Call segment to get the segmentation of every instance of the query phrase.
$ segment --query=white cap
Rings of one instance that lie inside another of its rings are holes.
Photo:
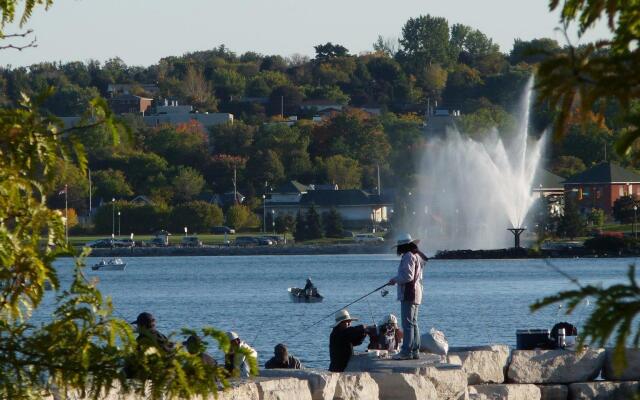
[[[238,339],[239,339],[239,337],[237,333],[233,331],[228,331],[227,334],[227,336],[231,342],[232,341]]]

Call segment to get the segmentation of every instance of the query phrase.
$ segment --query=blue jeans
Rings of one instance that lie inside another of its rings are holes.
[[[413,355],[418,354],[420,346],[420,335],[418,323],[418,319],[419,305],[414,304],[410,301],[401,301],[401,324],[404,336],[401,349],[401,353],[405,355]]]

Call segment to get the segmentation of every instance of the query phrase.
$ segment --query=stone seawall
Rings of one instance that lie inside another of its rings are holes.
[[[565,350],[510,350],[508,346],[498,345],[463,348],[452,348],[447,357],[423,353],[420,360],[401,361],[378,358],[369,353],[354,354],[345,373],[336,373],[315,369],[294,370],[282,369],[261,371],[260,376],[252,379],[234,381],[228,389],[218,394],[218,399],[227,400],[578,400],[586,399],[607,400],[624,400],[631,399],[640,392],[640,361],[637,350],[628,349],[628,366],[622,371],[612,372],[611,349],[586,349],[580,352]],[[142,400],[134,395],[118,397],[118,393],[110,393],[105,399]],[[605,376],[606,380],[595,377]]]
[[[154,257],[177,256],[235,256],[258,255],[310,255],[333,254],[383,254],[390,253],[392,248],[388,245],[354,244],[336,244],[334,245],[288,245],[243,247],[235,246],[220,246],[186,247],[173,246],[169,247],[142,247],[106,249],[100,248],[92,249],[91,256],[100,257]]]

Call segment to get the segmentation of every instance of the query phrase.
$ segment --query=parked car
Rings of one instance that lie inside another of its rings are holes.
[[[273,240],[268,237],[255,237],[255,239],[258,245],[262,245],[262,246],[266,245],[267,246],[274,245],[275,243]]]
[[[282,243],[284,243],[284,237],[282,236],[274,235],[271,235],[267,236],[262,236],[272,241],[274,245]]]
[[[253,246],[258,244],[257,240],[255,237],[245,236],[240,236],[235,238],[235,245],[238,246]]]
[[[115,246],[115,242],[114,240],[110,238],[105,238],[107,239],[99,239],[92,241],[86,243],[85,245],[86,247],[95,248],[110,248]]]
[[[358,242],[383,242],[384,240],[383,238],[375,235],[371,233],[367,233],[363,234],[359,234],[355,235],[355,241]]]
[[[226,226],[216,226],[211,229],[211,233],[218,234],[234,234],[236,233],[235,230]]]
[[[181,245],[187,247],[202,247],[203,245],[202,240],[201,242],[197,236],[184,236],[181,241]]]
[[[124,239],[115,240],[114,245],[116,247],[134,247],[135,245],[134,239],[126,238]]]
[[[152,246],[161,247],[165,247],[168,245],[163,237],[155,237],[148,243]]]

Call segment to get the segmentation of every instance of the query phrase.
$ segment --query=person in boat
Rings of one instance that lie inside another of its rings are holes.
[[[175,350],[175,344],[169,340],[166,336],[159,332],[156,328],[156,321],[153,315],[147,312],[143,312],[138,315],[137,320],[130,322],[137,326],[138,337],[136,339],[139,349],[145,350],[150,347],[154,347],[163,351],[167,354],[173,354]]]
[[[375,350],[380,350],[395,351],[399,350],[403,336],[402,330],[398,326],[398,322],[397,318],[394,314],[390,314],[380,322],[380,324],[373,333],[369,335],[370,339],[368,349]]]
[[[289,354],[287,348],[285,344],[280,343],[275,346],[274,351],[274,357],[273,357],[265,363],[265,369],[302,369],[302,365],[299,359]]]
[[[242,341],[236,332],[230,331],[227,332],[227,336],[230,341],[230,347],[229,351],[225,356],[225,368],[231,376],[239,376],[243,378],[249,378],[251,369],[248,357],[250,357],[257,362],[258,356],[256,350],[249,346],[246,342]]]
[[[196,335],[190,335],[186,340],[182,342],[183,345],[190,354],[197,355],[199,354],[203,363],[204,364],[209,365],[213,367],[217,366],[217,361],[210,355],[204,351],[204,347],[200,338]]]
[[[397,253],[401,258],[397,274],[389,280],[388,285],[398,285],[397,293],[397,297],[401,304],[401,324],[404,336],[400,353],[394,358],[399,360],[414,359],[419,359],[420,335],[418,323],[418,317],[419,307],[422,301],[423,287],[422,282],[423,262],[427,261],[427,257],[418,248],[419,240],[412,238],[410,234],[406,234],[398,238],[396,246]]]
[[[316,296],[317,294],[317,289],[314,285],[309,277],[308,277],[306,281],[306,282],[304,289],[303,288],[305,295],[310,296]]]
[[[357,318],[352,318],[347,310],[343,309],[335,314],[335,324],[331,333],[329,346],[330,354],[330,363],[329,370],[333,372],[344,372],[353,353],[353,347],[362,344],[367,335],[367,329],[366,325],[351,326],[352,321],[357,321]]]

